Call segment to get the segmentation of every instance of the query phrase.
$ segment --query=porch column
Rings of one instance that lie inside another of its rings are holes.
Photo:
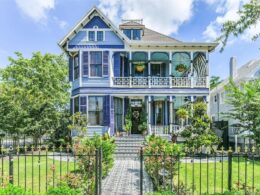
[[[132,61],[131,63],[132,57],[132,52],[129,52],[129,87],[132,87]]]
[[[172,88],[172,52],[169,52],[169,87]]]
[[[168,132],[172,133],[173,131],[173,100],[172,96],[169,96],[169,117],[170,127],[170,131]]]
[[[150,61],[151,57],[151,53],[149,50],[148,55],[148,87],[151,88],[151,65]]]
[[[114,135],[114,97],[112,96],[110,96],[110,134],[111,136]]]
[[[148,96],[148,134],[151,135],[152,134],[151,129],[151,119],[152,115],[151,117],[152,112],[151,114],[152,109],[151,105],[152,107],[152,100],[151,96]]]
[[[190,64],[191,68],[191,75],[190,73],[191,79],[191,88],[195,87],[194,86],[194,81],[193,68],[193,52],[190,52],[190,56],[191,62],[190,61],[191,66]]]
[[[114,61],[113,56],[114,56],[114,52],[112,53],[113,52],[109,52],[109,77],[110,87],[114,86],[113,85],[114,71],[114,67],[113,69],[114,65]]]

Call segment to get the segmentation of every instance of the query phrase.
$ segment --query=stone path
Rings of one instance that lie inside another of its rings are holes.
[[[122,160],[116,160],[112,169],[109,174],[102,182],[102,194],[105,195],[139,195],[140,193],[140,164],[139,160],[131,159],[126,159]],[[143,186],[143,190],[144,194],[147,192],[152,192],[153,187],[150,179],[145,171],[144,170]]]

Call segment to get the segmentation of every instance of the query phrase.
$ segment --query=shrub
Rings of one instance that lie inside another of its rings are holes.
[[[93,137],[87,137],[80,139],[78,139],[78,141],[74,146],[74,151],[77,155],[77,159],[79,167],[79,169],[77,173],[77,177],[81,177],[82,182],[82,186],[78,186],[78,187],[82,187],[87,194],[92,194],[94,193],[95,185],[95,171],[96,169],[95,164],[96,166],[95,155],[96,149],[102,148],[102,175],[103,177],[107,175],[110,169],[112,168],[114,161],[113,155],[115,148],[114,140],[109,137],[108,135],[104,135],[103,137],[95,134]],[[76,182],[69,180],[70,183]],[[66,178],[69,179],[71,178]]]
[[[177,173],[176,165],[179,160],[177,155],[180,155],[181,149],[177,144],[170,143],[166,140],[160,137],[152,135],[148,137],[146,141],[147,145],[144,149],[144,153],[145,159],[144,161],[147,172],[150,176],[152,179],[154,186],[156,190],[160,191],[165,184]],[[168,173],[164,175],[166,176],[162,176],[161,172]]]
[[[14,186],[10,184],[5,187],[3,188],[0,188],[0,195],[8,195],[6,194],[11,195],[33,195],[33,193],[29,191],[27,191],[23,188],[16,186]]]
[[[69,186],[65,185],[60,185],[56,187],[53,187],[49,188],[47,192],[46,191],[46,195],[82,195],[82,192],[80,190],[71,188]]]

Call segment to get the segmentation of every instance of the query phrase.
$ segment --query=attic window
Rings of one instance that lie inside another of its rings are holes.
[[[95,29],[98,29],[98,26],[96,25],[92,27]]]

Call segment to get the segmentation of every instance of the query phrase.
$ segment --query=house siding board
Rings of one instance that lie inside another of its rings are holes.
[[[109,87],[109,78],[107,77],[95,78],[83,77],[82,82],[82,86],[85,87],[96,87],[94,88],[103,87]]]
[[[92,27],[97,26],[99,28],[109,28],[107,24],[98,16],[94,16],[84,27],[85,28],[94,28]]]
[[[116,77],[120,77],[120,71],[121,73],[120,66],[120,60],[121,62],[120,57],[120,52],[115,52],[114,55],[114,76]]]

